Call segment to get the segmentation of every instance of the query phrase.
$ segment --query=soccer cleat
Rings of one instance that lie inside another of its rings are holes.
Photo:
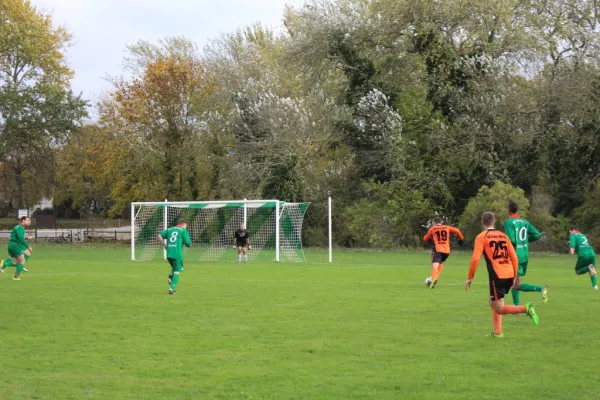
[[[17,281],[21,281],[22,280],[20,276],[17,277],[13,276],[13,280]]]
[[[526,304],[527,315],[531,318],[533,322],[536,326],[539,325],[539,318],[531,302]]]
[[[4,269],[0,269],[0,273],[5,273]]]
[[[432,280],[429,286],[430,289],[434,289],[437,284],[438,280],[436,279],[434,280]]]
[[[504,337],[503,333],[497,334],[496,335],[493,331],[492,333],[488,335],[488,337],[495,338],[504,338]]]
[[[177,292],[171,289],[169,289],[169,295],[175,295],[176,293]]]
[[[541,291],[542,297],[542,301],[543,303],[547,303],[548,301],[548,285],[545,285],[542,289],[542,293]]]
[[[171,272],[168,276],[168,282],[170,286],[172,282],[173,275]]]
[[[598,286],[594,286],[593,288],[594,290],[598,290]]]
[[[30,272],[25,268],[23,268],[23,272]]]

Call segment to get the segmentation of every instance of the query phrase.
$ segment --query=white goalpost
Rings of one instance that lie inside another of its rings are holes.
[[[175,225],[179,219],[185,219],[188,223],[188,230],[193,244],[186,256],[187,260],[206,261],[217,261],[223,259],[234,260],[233,241],[235,231],[243,224],[248,232],[252,249],[248,252],[249,260],[261,259],[265,261],[306,262],[302,247],[302,226],[305,213],[311,203],[288,203],[277,200],[264,200],[168,202],[136,202],[131,204],[132,233],[131,238],[131,260],[142,261],[166,257],[162,244],[158,237],[161,231]]]

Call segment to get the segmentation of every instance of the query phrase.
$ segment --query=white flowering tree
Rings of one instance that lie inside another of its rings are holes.
[[[218,167],[228,182],[234,182],[231,194],[235,197],[273,197],[288,200],[313,199],[323,197],[350,167],[350,153],[346,147],[331,149],[331,143],[336,140],[336,121],[343,119],[351,120],[348,110],[339,104],[336,98],[330,95],[332,88],[324,87],[318,82],[308,83],[311,77],[295,64],[283,65],[278,58],[286,51],[287,41],[286,37],[277,37],[257,25],[237,34],[224,36],[210,45],[205,51],[208,65],[216,83],[209,110],[203,115],[204,139],[220,143],[221,154]]]

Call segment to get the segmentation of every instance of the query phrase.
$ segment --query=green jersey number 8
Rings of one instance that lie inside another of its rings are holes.
[[[173,243],[177,241],[179,232],[175,231],[173,232],[172,233],[170,239],[169,237],[169,242]]]
[[[523,227],[518,230],[517,235],[518,239],[522,242],[528,241],[527,240],[528,235],[527,228],[525,227]]]

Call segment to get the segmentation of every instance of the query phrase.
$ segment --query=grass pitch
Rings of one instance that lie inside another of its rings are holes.
[[[308,263],[300,265],[258,262],[249,264],[187,262],[175,297],[167,295],[167,265],[161,262],[135,263],[128,261],[128,248],[37,247],[21,282],[13,282],[9,273],[0,276],[0,296],[3,312],[0,321],[0,399],[383,399],[598,399],[598,357],[596,334],[600,329],[600,293],[593,291],[588,277],[576,277],[573,271],[575,259],[565,256],[532,256],[526,283],[550,284],[550,302],[541,305],[539,293],[522,293],[522,300],[536,302],[541,324],[537,328],[526,316],[504,316],[505,339],[485,338],[492,329],[485,267],[481,265],[471,291],[465,293],[462,287],[468,268],[468,255],[453,254],[446,264],[438,288],[427,291],[422,282],[430,273],[428,254],[337,252],[333,265],[326,264],[326,253],[307,252]]]

